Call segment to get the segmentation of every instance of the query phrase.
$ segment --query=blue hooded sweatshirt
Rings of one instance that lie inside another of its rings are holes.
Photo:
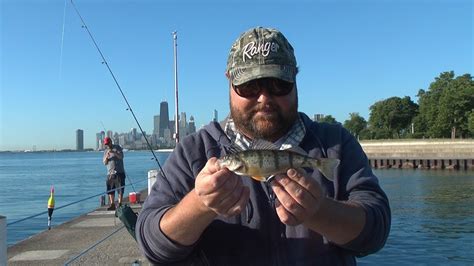
[[[210,158],[223,156],[232,144],[218,123],[213,122],[197,132],[184,138],[170,155],[163,168],[166,178],[159,175],[139,215],[136,227],[137,240],[145,256],[154,264],[177,265],[355,265],[357,256],[364,256],[377,251],[383,247],[390,231],[391,215],[387,197],[379,185],[377,177],[373,173],[366,156],[357,140],[339,124],[314,123],[304,113],[300,114],[306,129],[306,134],[299,146],[312,158],[338,158],[341,162],[337,169],[334,181],[329,181],[317,171],[310,171],[311,177],[321,184],[324,195],[339,201],[346,201],[356,203],[364,208],[366,216],[366,224],[358,237],[342,246],[329,242],[321,235],[301,225],[291,226],[281,223],[274,208],[275,197],[270,186],[243,176],[243,183],[250,188],[250,199],[244,211],[239,215],[228,218],[218,216],[206,229],[196,243],[190,246],[183,246],[168,238],[161,230],[159,224],[164,213],[179,202],[184,196],[194,188],[195,178]]]

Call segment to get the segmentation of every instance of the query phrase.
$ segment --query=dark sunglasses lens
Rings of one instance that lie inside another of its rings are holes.
[[[258,95],[260,93],[261,89],[255,84],[251,81],[240,85],[233,85],[233,87],[235,91],[239,96],[247,98],[254,97]]]
[[[264,79],[253,80],[243,84],[239,85],[233,85],[234,90],[239,96],[249,98],[258,96],[263,88],[266,88],[271,95],[278,96],[284,96],[289,94],[292,90],[294,85],[293,83],[273,78],[262,78]]]
[[[277,79],[272,79],[273,83],[273,86],[271,86],[271,94],[277,96],[283,96],[287,95],[292,91],[294,84],[289,82]]]

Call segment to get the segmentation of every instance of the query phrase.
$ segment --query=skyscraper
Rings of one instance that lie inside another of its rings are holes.
[[[101,149],[101,145],[103,138],[102,139],[102,134],[99,132],[100,133],[96,133],[96,150],[100,150]]]
[[[159,131],[159,135],[160,137],[164,137],[164,131],[165,129],[169,129],[169,117],[168,104],[166,101],[162,101],[160,104],[160,116]]]
[[[197,132],[196,131],[196,130],[194,118],[195,117],[191,116],[190,117],[188,128],[188,132],[189,134]]]
[[[181,114],[179,118],[179,129],[180,139],[185,136],[187,135],[187,123],[186,114],[185,112],[181,112]]]
[[[314,121],[318,122],[322,120],[324,118],[324,114],[315,114],[313,120]]]
[[[154,121],[154,125],[153,134],[155,135],[159,135],[160,123],[160,115],[155,115],[154,118],[153,123]]]
[[[79,129],[77,129],[76,132],[76,150],[80,151],[84,150],[84,141],[83,130]]]
[[[138,139],[137,130],[136,128],[132,128],[130,132],[132,140],[133,141],[137,140]]]
[[[215,108],[214,110],[214,114],[213,121],[215,122],[219,122],[218,119],[218,112]]]

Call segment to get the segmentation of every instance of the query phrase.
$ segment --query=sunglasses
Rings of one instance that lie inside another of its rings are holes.
[[[282,80],[274,78],[263,78],[259,79],[253,80],[247,82],[240,85],[232,85],[235,92],[240,96],[246,98],[250,98],[259,96],[264,88],[265,88],[270,95],[275,96],[285,96],[289,94],[293,89],[294,83],[289,82]]]

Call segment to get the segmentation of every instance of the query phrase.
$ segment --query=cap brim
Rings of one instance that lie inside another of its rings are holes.
[[[240,85],[247,82],[255,79],[266,78],[277,78],[289,82],[294,83],[296,75],[296,67],[292,66],[276,65],[259,65],[261,66],[254,67],[240,68],[231,72],[235,73],[232,78],[232,84],[236,85]]]

